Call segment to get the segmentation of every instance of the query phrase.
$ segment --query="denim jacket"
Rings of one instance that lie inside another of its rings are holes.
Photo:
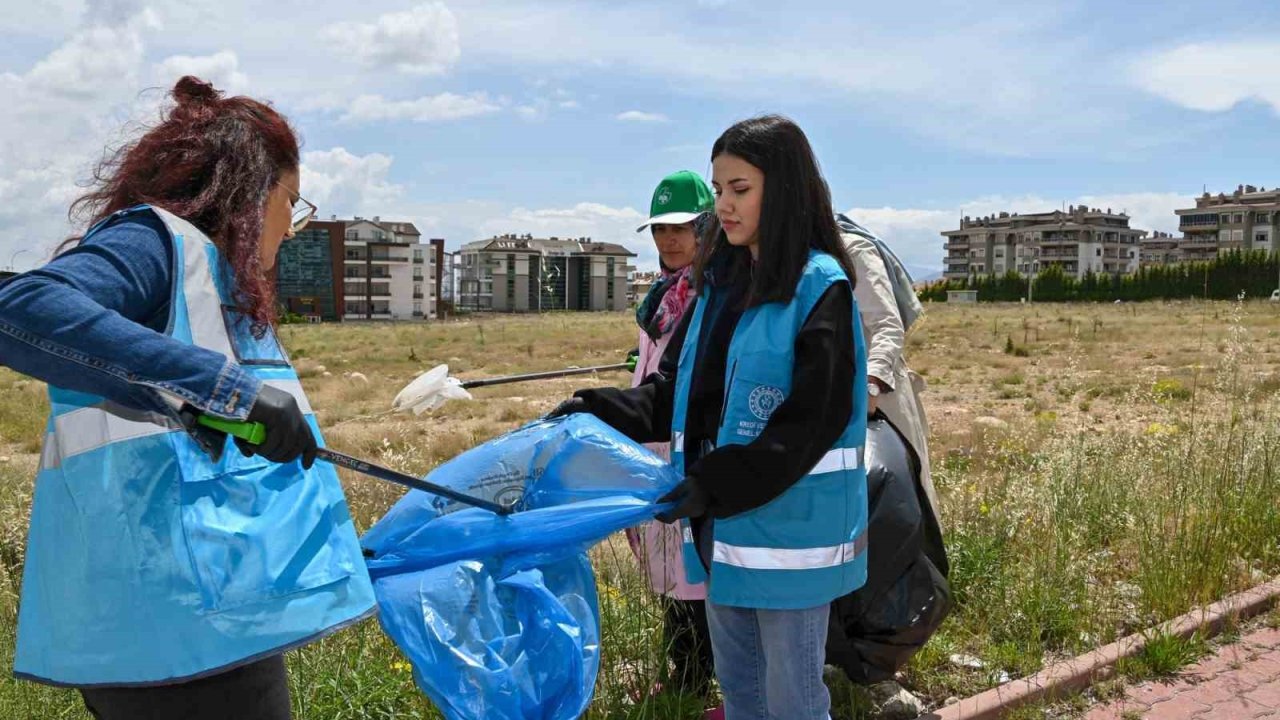
[[[173,256],[164,225],[152,213],[135,213],[129,217],[113,216],[89,239],[40,268],[15,277],[0,286],[0,364],[60,388],[99,395],[132,408],[174,416],[173,403],[165,401],[164,396],[187,403],[202,412],[230,419],[246,419],[262,384],[221,353],[189,345],[162,334],[168,323],[170,290],[174,277]]]

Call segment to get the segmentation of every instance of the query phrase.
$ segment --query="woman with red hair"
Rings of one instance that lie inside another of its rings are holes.
[[[14,674],[25,679],[79,688],[91,713],[99,719],[289,718],[290,700],[282,653],[372,615],[375,602],[346,502],[334,469],[314,462],[319,433],[306,396],[273,331],[274,298],[268,274],[280,245],[314,217],[315,207],[300,197],[298,139],[286,120],[268,105],[246,97],[226,97],[197,78],[183,77],[172,90],[173,102],[157,125],[102,164],[94,188],[71,207],[88,229],[50,263],[0,286],[0,364],[49,383],[51,412],[35,484],[19,616]],[[201,415],[263,423],[268,435],[261,445],[236,442],[195,422]]]

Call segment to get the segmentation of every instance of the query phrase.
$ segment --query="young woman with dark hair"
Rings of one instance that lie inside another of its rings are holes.
[[[685,480],[662,501],[673,504],[657,517],[668,522],[679,520],[685,530],[685,566],[689,581],[708,582],[707,610],[717,674],[728,720],[826,720],[831,701],[822,679],[830,602],[862,586],[866,575],[866,481],[860,458],[866,432],[866,354],[853,293],[854,273],[835,223],[828,189],[806,137],[793,122],[778,116],[764,116],[734,124],[713,144],[712,159],[717,221],[703,241],[694,275],[698,296],[693,310],[663,356],[664,375],[629,391],[612,388],[579,391],[558,412],[591,412],[639,442],[671,441],[671,461],[686,473]]]
[[[282,653],[370,616],[375,603],[343,492],[333,468],[313,463],[319,430],[300,384],[273,332],[274,301],[268,274],[281,243],[308,222],[316,209],[299,196],[299,149],[294,130],[271,106],[246,97],[225,98],[209,84],[186,76],[173,87],[173,103],[158,124],[99,167],[96,188],[73,205],[73,215],[87,218],[87,231],[46,266],[13,278],[0,289],[0,363],[49,383],[51,414],[35,484],[18,625],[15,674],[24,679],[79,688],[91,713],[99,719],[289,718],[291,706]],[[193,422],[201,414],[265,424],[267,440],[232,451],[226,437]]]

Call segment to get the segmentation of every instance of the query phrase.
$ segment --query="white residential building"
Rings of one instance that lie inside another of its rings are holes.
[[[1147,232],[1130,228],[1128,215],[1074,205],[1067,210],[1023,215],[1002,212],[997,215],[973,219],[964,216],[960,229],[942,232],[946,240],[944,278],[963,279],[973,275],[1001,275],[1012,270],[1025,275],[1033,275],[1053,265],[1060,266],[1067,275],[1083,278],[1087,273],[1117,275],[1137,272],[1140,262],[1140,245]]]
[[[636,255],[622,245],[595,241],[588,237],[574,238],[537,238],[527,235],[504,235],[466,244],[459,253],[460,265],[457,287],[459,309],[507,312],[536,312],[552,310],[623,310],[629,306],[628,278],[635,268],[628,263]]]
[[[422,320],[435,318],[437,313],[434,288],[436,259],[430,244],[419,243],[420,233],[412,223],[387,221],[376,216],[372,218],[359,217],[345,221],[343,289],[345,320]]]

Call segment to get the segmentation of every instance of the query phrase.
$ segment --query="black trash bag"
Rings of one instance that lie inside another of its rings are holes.
[[[891,679],[928,640],[950,612],[952,600],[947,578],[949,567],[939,524],[919,480],[919,459],[897,430],[880,412],[868,422],[866,453],[869,516],[868,525],[868,577],[864,586],[832,603],[826,650],[827,663],[841,668],[854,683],[871,684]]]

